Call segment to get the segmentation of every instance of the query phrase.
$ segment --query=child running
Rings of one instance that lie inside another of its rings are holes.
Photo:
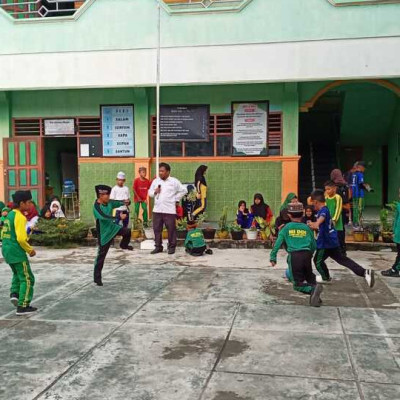
[[[278,238],[270,255],[270,261],[272,266],[276,266],[277,254],[282,244],[285,243],[287,247],[288,256],[287,260],[294,290],[310,295],[310,305],[314,307],[319,307],[322,303],[320,296],[322,289],[322,285],[317,284],[315,275],[312,270],[312,259],[316,246],[313,232],[307,225],[301,222],[303,216],[304,210],[303,204],[299,203],[295,204],[288,204],[287,209],[288,214],[291,221],[282,228],[279,234]]]
[[[26,229],[27,220],[24,213],[29,211],[33,205],[32,200],[32,196],[30,191],[18,191],[12,196],[16,207],[8,215],[4,222],[2,233],[2,253],[5,260],[11,268],[13,273],[10,293],[10,300],[13,305],[17,307],[16,315],[20,316],[24,315],[28,315],[37,311],[37,308],[30,306],[34,290],[35,279],[28,260],[27,254],[31,257],[35,256],[37,252],[28,244],[28,237]]]
[[[317,281],[321,283],[329,282],[332,280],[327,266],[325,262],[327,258],[331,258],[339,264],[348,268],[354,273],[360,277],[364,277],[369,287],[373,287],[375,282],[374,275],[374,271],[370,269],[365,269],[345,255],[343,255],[340,249],[337,232],[334,228],[328,207],[326,205],[324,193],[323,191],[317,189],[312,192],[311,197],[314,206],[317,212],[317,221],[313,223],[312,222],[308,224],[313,230],[318,230],[317,241],[317,249],[314,261],[317,269],[321,276],[317,277]]]
[[[209,254],[213,254],[212,250],[207,248],[203,233],[200,229],[199,230],[195,221],[188,221],[187,228],[188,226],[188,231],[185,242],[185,248],[186,252],[193,256],[201,256],[205,253]]]
[[[391,277],[400,277],[400,202],[398,202],[396,206],[395,215],[393,225],[394,239],[392,240],[396,243],[397,249],[397,256],[394,265],[389,269],[380,273],[384,276]],[[400,196],[400,189],[399,191],[399,198]]]
[[[123,201],[110,200],[111,187],[104,185],[99,185],[95,187],[97,198],[93,208],[94,216],[96,220],[96,227],[98,238],[99,246],[94,268],[94,282],[99,286],[103,286],[102,279],[102,271],[107,253],[115,236],[121,235],[122,239],[119,247],[124,250],[133,250],[133,247],[129,245],[131,236],[131,231],[125,227],[121,227],[115,223],[115,219],[112,215],[114,209],[119,207],[122,205],[129,205],[131,201],[127,200]],[[126,214],[122,214],[121,219],[126,218]]]
[[[150,180],[146,178],[147,172],[146,167],[140,167],[138,173],[139,171],[139,177],[134,180],[133,186],[135,207],[135,212],[137,217],[139,216],[140,208],[142,206],[143,214],[143,222],[146,227],[148,223],[148,213],[147,202],[148,192],[151,185]]]

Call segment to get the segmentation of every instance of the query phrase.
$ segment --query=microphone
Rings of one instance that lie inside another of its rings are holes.
[[[159,192],[156,197],[156,199],[158,199],[160,194]],[[161,185],[159,183],[158,188],[159,189],[161,189]]]

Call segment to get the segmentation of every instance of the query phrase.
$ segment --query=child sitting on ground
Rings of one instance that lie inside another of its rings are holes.
[[[303,223],[308,224],[308,222],[316,222],[316,216],[315,211],[313,206],[309,205],[305,207],[305,214],[302,220]]]
[[[267,223],[270,223],[273,217],[273,214],[271,209],[268,204],[266,204],[262,195],[258,193],[254,195],[254,202],[250,210],[251,210],[251,214],[255,217],[260,217],[264,219]]]
[[[49,205],[45,205],[41,211],[40,216],[40,218],[47,220],[50,220],[54,218],[50,209],[50,207]]]
[[[251,214],[247,208],[246,203],[244,200],[240,200],[238,204],[237,219],[237,224],[243,229],[249,229],[252,225],[254,218],[253,214]]]
[[[188,231],[185,242],[185,248],[186,252],[193,256],[202,256],[204,253],[209,254],[213,254],[212,250],[207,248],[203,233],[197,226],[195,221],[189,221],[187,225]]]
[[[303,203],[288,204],[287,210],[291,221],[282,228],[270,256],[271,265],[275,266],[277,262],[277,254],[282,244],[286,242],[288,255],[287,261],[294,290],[310,295],[310,305],[314,307],[319,307],[322,303],[320,297],[322,290],[322,285],[317,284],[315,275],[312,270],[312,259],[316,246],[313,232],[308,226],[301,222],[304,211]]]
[[[53,219],[65,218],[65,215],[62,209],[62,207],[59,201],[57,200],[53,200],[50,205],[51,219],[55,218]]]

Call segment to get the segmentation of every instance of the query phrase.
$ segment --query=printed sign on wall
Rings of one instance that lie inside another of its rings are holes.
[[[44,132],[46,136],[56,136],[75,135],[75,119],[45,119],[44,124]]]
[[[268,121],[269,103],[267,100],[262,102],[232,103],[233,123],[233,156],[254,156],[267,155]]]
[[[134,157],[135,153],[134,142],[134,105],[105,105],[101,107],[101,118],[103,147],[103,156],[108,157]]]

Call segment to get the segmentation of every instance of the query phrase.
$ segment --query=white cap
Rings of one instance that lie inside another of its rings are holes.
[[[126,176],[124,172],[120,171],[117,175],[117,179],[125,180],[126,178]]]

